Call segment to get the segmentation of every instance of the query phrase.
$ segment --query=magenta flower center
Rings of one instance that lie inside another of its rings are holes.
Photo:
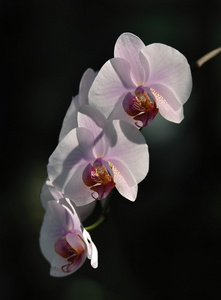
[[[123,107],[125,111],[128,115],[133,116],[133,119],[137,121],[136,124],[139,127],[144,127],[150,124],[157,114],[159,110],[156,105],[156,102],[154,97],[151,92],[152,91],[147,92],[142,86],[138,86],[135,91],[133,96],[133,94],[132,93],[128,93],[124,99],[123,103]]]
[[[102,161],[101,157],[92,164],[88,164],[86,168],[84,170],[82,176],[83,181],[85,185],[89,186],[93,193],[91,194],[94,199],[99,200],[106,198],[107,196],[114,187],[115,183],[111,174],[111,169],[108,163],[103,161]]]
[[[71,233],[72,239],[76,240],[75,241],[75,245],[74,249],[67,241],[65,236],[69,233],[68,231],[67,234],[56,241],[54,245],[55,251],[58,254],[62,257],[66,259],[68,263],[62,266],[62,268],[61,268],[64,273],[68,273],[72,271],[77,268],[80,263],[81,263],[86,246],[84,242],[79,235],[78,235],[73,232],[71,232]]]

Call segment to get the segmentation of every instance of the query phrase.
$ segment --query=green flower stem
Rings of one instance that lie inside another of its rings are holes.
[[[97,221],[93,224],[84,228],[88,231],[89,231],[97,227],[106,219],[105,215],[100,215],[100,216]]]
[[[102,210],[101,214],[95,223],[93,223],[93,224],[86,227],[84,228],[88,231],[89,231],[96,228],[97,227],[106,219],[107,211],[110,205],[110,201],[112,198],[113,194],[113,190],[112,190],[109,195],[105,198],[105,203]]]

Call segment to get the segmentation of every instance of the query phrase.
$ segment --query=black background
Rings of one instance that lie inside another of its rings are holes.
[[[221,45],[221,24],[220,1],[212,0],[204,5],[202,1],[141,1],[74,1],[42,0],[4,1],[0,3],[1,117],[1,206],[0,299],[153,299],[216,299],[221,298],[221,178],[220,174],[221,122],[220,118],[221,102],[221,57],[217,57],[193,73],[193,92],[184,107],[185,119],[180,125],[170,123],[158,116],[151,125],[143,131],[150,150],[150,171],[146,178],[139,186],[138,197],[134,204],[115,193],[107,221],[91,233],[99,252],[99,267],[95,270],[91,268],[89,261],[73,275],[65,278],[54,278],[49,276],[49,265],[40,252],[38,239],[44,213],[39,200],[40,189],[46,178],[46,166],[48,158],[56,146],[61,124],[72,97],[77,94],[81,76],[88,67],[98,70],[113,54],[114,43],[121,33],[128,31],[138,35],[146,44],[161,42],[176,48],[186,56],[190,64],[209,51]]]

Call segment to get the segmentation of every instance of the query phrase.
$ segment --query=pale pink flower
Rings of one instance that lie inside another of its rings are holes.
[[[40,247],[43,254],[49,262],[51,266],[50,271],[50,275],[58,277],[62,277],[71,274],[81,267],[87,258],[91,260],[92,267],[96,268],[98,264],[98,253],[96,247],[92,241],[89,234],[82,226],[76,211],[74,207],[68,199],[66,199],[67,203],[63,205],[58,201],[47,201],[47,207],[40,233]]]
[[[151,44],[147,46],[142,42],[140,38],[130,33],[124,33],[118,39],[115,45],[114,53],[114,57],[106,62],[101,69],[95,79],[89,92],[89,104],[98,108],[108,119],[123,119],[139,127],[143,127],[149,125],[159,111],[164,118],[170,121],[177,123],[181,122],[183,118],[183,105],[189,97],[192,89],[192,80],[190,67],[184,55],[172,47],[158,43]]]
[[[47,179],[45,183],[43,184],[40,196],[41,201],[42,205],[46,211],[47,206],[47,202],[53,200],[58,202],[61,201],[62,201],[65,206],[66,201],[63,201],[64,200],[64,195],[54,187],[51,181]],[[96,202],[92,202],[86,205],[80,206],[76,208],[81,221],[83,222],[93,211],[95,207]],[[74,201],[70,199],[73,203]]]
[[[78,128],[73,129],[64,137],[50,157],[48,166],[47,166],[49,178],[56,189],[75,202],[77,206],[85,205],[95,200],[100,200],[106,198],[115,185],[120,194],[128,199],[134,201],[137,195],[137,184],[144,179],[148,171],[149,165],[149,157],[148,148],[142,134],[133,126],[127,122],[118,120],[108,121],[100,111],[88,105],[85,105],[79,109],[78,118]]]
[[[96,76],[96,72],[89,68],[84,73],[80,82],[79,90],[79,94],[77,96],[73,97],[70,105],[68,109],[64,118],[62,126],[59,137],[59,141],[61,141],[68,132],[73,129],[77,127],[78,127],[77,122],[77,116],[78,110],[82,105],[87,104],[88,104],[88,92]]]

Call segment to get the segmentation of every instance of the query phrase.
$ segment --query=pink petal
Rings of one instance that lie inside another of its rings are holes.
[[[42,205],[46,210],[47,206],[48,201],[54,200],[57,201],[63,198],[64,198],[63,194],[55,188],[50,180],[46,180],[46,181],[42,187],[41,193],[40,196],[41,201]]]
[[[77,97],[73,97],[70,105],[67,111],[63,121],[61,130],[59,136],[59,143],[67,134],[67,133],[78,126],[77,123],[77,114],[79,106],[79,96],[75,96]]]
[[[98,266],[98,252],[96,247],[92,240],[90,235],[89,232],[84,229],[83,230],[83,234],[84,240],[87,246],[88,253],[87,258],[91,260],[91,265],[93,268],[97,268]]]
[[[113,122],[113,126],[108,126],[108,122],[104,130],[106,135],[111,137],[112,136],[117,135],[116,140],[116,144],[109,148],[109,150],[106,156],[106,160],[112,161],[113,158],[122,162],[126,165],[128,169],[135,179],[135,182],[138,183],[144,179],[148,172],[149,168],[149,156],[148,147],[145,140],[144,136],[132,125],[124,121],[114,120]],[[135,184],[132,182],[128,185],[132,186]]]
[[[141,50],[140,57],[141,61],[147,60],[149,65],[148,76],[146,80],[146,86],[152,88],[154,84],[158,84],[166,86],[170,89],[176,99],[177,102],[183,104],[186,102],[190,95],[192,87],[192,78],[191,74],[190,67],[185,56],[175,49],[169,46],[163,44],[155,43],[145,47]]]
[[[54,277],[64,277],[68,275],[70,275],[70,273],[66,273],[62,271],[62,266],[64,266],[67,262],[67,260],[56,253],[55,252],[53,259],[51,263],[50,275]]]
[[[89,92],[89,104],[93,106],[98,108],[107,118],[112,111],[116,103],[121,96],[125,94],[130,90],[135,88],[135,86],[131,80],[130,75],[130,65],[126,60],[118,58],[114,58],[106,62],[101,69],[95,79],[93,83]]]
[[[118,120],[122,120],[126,121],[131,124],[135,126],[135,122],[131,116],[127,114],[123,106],[123,102],[125,98],[129,93],[128,94],[124,94],[118,101],[115,105],[111,113],[108,118],[109,121]]]
[[[158,84],[153,84],[151,90],[151,91],[155,98],[157,106],[161,115],[166,119],[172,122],[179,123],[183,120],[183,105],[179,102],[177,100],[172,91],[166,86],[165,86]]]
[[[137,184],[136,180],[131,172],[123,162],[119,160],[113,159],[111,159],[110,162],[114,175],[114,181],[116,184],[116,188],[122,196],[128,199],[129,200],[133,201],[136,199],[137,193]]]
[[[47,207],[46,213],[44,217],[43,224],[41,228],[40,235],[40,244],[41,250],[46,259],[50,262],[52,262],[54,255],[55,251],[54,250],[54,244],[56,240],[62,236],[66,232],[71,229],[72,229],[73,225],[73,220],[72,220],[70,215],[65,208],[61,205],[54,201],[49,201]]]
[[[107,120],[103,114],[97,109],[93,107],[88,105],[83,105],[79,110],[78,117],[78,121],[79,127],[83,127],[89,129],[93,135],[94,139],[93,151],[95,156],[97,157],[101,157],[105,155],[108,146],[106,140],[103,138],[101,133],[107,121]]]
[[[49,179],[50,179],[55,187],[63,193],[65,192],[66,186],[69,182],[73,175],[79,167],[85,164],[86,162],[94,159],[92,148],[94,141],[91,131],[85,128],[77,128],[69,132],[65,137],[58,145],[52,154],[49,159],[49,163],[47,167]],[[66,195],[68,198],[75,199],[74,194]]]
[[[95,137],[99,135],[103,128],[107,120],[106,119],[104,115],[97,109],[88,105],[84,105],[79,109],[78,120],[79,127],[82,127],[87,128],[91,130]]]
[[[87,69],[83,75],[80,84],[79,90],[79,94],[75,97],[73,97],[70,105],[64,118],[61,131],[59,137],[59,142],[62,140],[67,133],[78,126],[77,121],[77,116],[78,110],[82,105],[87,104],[88,104],[88,93],[92,83],[96,75],[96,73],[91,69]]]
[[[139,58],[139,53],[145,46],[141,39],[133,34],[131,33],[123,33],[118,39],[115,45],[114,53],[114,57],[117,57],[122,58],[128,61],[131,67],[131,77],[135,85],[141,85],[144,83],[145,75],[144,70]]]
[[[71,204],[72,211],[68,208],[60,204],[53,200],[48,202],[46,212],[40,234],[40,245],[42,252],[45,257],[51,265],[50,275],[62,277],[67,275],[77,270],[82,264],[85,260],[87,255],[87,251],[85,251],[84,245],[86,246],[83,241],[83,235],[81,227],[81,224],[75,209]],[[68,251],[65,250],[64,245],[60,240],[63,237],[67,237],[67,241],[72,248],[76,247],[79,251],[78,252],[83,254],[77,257],[76,264],[68,261]],[[66,273],[61,270],[68,265],[70,265],[70,273]],[[57,249],[58,253],[55,250],[55,246]],[[58,254],[60,251],[62,256]]]
[[[91,192],[90,187],[86,186],[82,179],[82,175],[85,167],[87,165],[80,165],[75,171],[69,181],[64,187],[64,194],[68,197],[74,200],[74,202],[79,208],[79,206],[83,206],[88,204],[95,200],[92,196],[91,197],[92,191]]]
[[[96,204],[96,201],[94,201],[86,205],[80,206],[77,207],[78,213],[82,222],[88,218],[95,208]]]
[[[84,251],[86,246],[86,245],[82,239],[82,236],[81,238],[82,232],[81,234],[81,235],[76,235],[75,233],[69,233],[66,235],[66,239],[68,243],[71,247],[77,251],[77,250],[82,251]]]
[[[80,83],[79,92],[79,107],[80,107],[85,104],[88,104],[88,93],[91,86],[97,74],[97,72],[94,72],[91,68],[87,69],[83,75]]]

